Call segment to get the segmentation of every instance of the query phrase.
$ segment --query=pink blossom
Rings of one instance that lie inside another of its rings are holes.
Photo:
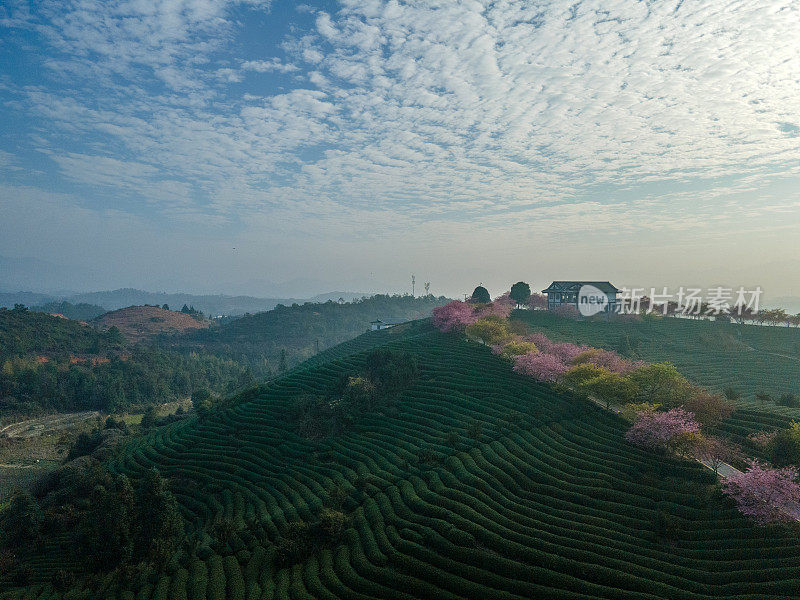
[[[548,353],[550,348],[552,347],[553,343],[546,335],[540,332],[536,332],[525,337],[525,340],[533,342],[540,351],[544,353]]]
[[[513,370],[516,372],[532,376],[538,381],[554,383],[570,368],[556,356],[539,352],[522,355],[516,358]]]
[[[544,352],[557,356],[563,363],[570,363],[580,354],[590,349],[586,346],[581,346],[568,342],[564,342],[562,343],[553,344]]]
[[[553,313],[558,315],[562,317],[576,319],[581,316],[579,311],[574,305],[570,304],[563,304],[553,309]]]
[[[575,364],[587,362],[606,369],[612,372],[625,375],[646,364],[641,361],[629,361],[623,358],[614,351],[599,349],[591,349],[580,355],[575,358]]]
[[[750,460],[747,471],[733,473],[723,483],[723,492],[733,498],[740,512],[762,524],[777,521],[790,521],[796,518],[798,502],[800,502],[800,486],[797,481],[798,472],[795,467],[787,467],[776,469],[761,465],[757,460]]]
[[[766,447],[776,436],[777,432],[773,431],[758,431],[748,435],[748,439],[752,441],[755,444],[761,447]]]
[[[532,293],[527,303],[531,309],[537,308],[540,309],[546,309],[548,304],[547,303],[547,298],[544,294],[536,293]]]
[[[634,424],[625,435],[625,439],[632,444],[645,448],[653,449],[665,447],[678,436],[682,434],[699,432],[700,427],[695,418],[693,413],[686,411],[682,408],[675,408],[665,412],[644,411],[637,413],[637,418]]]
[[[493,302],[482,306],[476,311],[479,319],[489,316],[496,316],[502,318],[508,318],[514,305],[509,302],[505,302],[501,297]]]
[[[443,306],[437,307],[433,309],[433,323],[436,328],[443,332],[462,330],[467,326],[479,320],[472,305],[458,301],[453,301]]]

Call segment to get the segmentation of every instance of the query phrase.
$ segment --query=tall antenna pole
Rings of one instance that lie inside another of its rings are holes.
[[[413,273],[411,277],[412,287],[412,297],[415,297],[415,276]]]

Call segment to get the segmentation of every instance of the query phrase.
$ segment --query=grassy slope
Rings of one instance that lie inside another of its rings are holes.
[[[185,422],[163,429],[131,446],[115,467],[134,476],[154,465],[171,478],[187,518],[203,529],[220,514],[233,519],[242,527],[231,546],[250,550],[233,555],[231,550],[189,560],[182,569],[134,592],[140,598],[231,597],[274,598],[437,598],[785,598],[796,592],[800,545],[791,533],[776,531],[767,537],[740,516],[714,492],[706,493],[713,478],[697,466],[636,450],[622,441],[624,425],[612,415],[588,403],[577,402],[511,372],[509,365],[482,347],[432,331],[426,323],[415,323],[403,330],[371,333],[327,353],[327,359],[296,369],[208,423]],[[398,410],[366,415],[356,431],[322,442],[308,442],[288,432],[282,416],[297,393],[326,391],[339,376],[363,365],[364,351],[381,340],[417,355],[423,374],[403,395]],[[318,552],[294,567],[279,569],[271,563],[272,543],[285,522],[312,518],[336,483],[346,488],[353,523],[340,546]],[[466,429],[474,419],[484,424],[480,440],[467,438]],[[658,540],[659,518],[674,532],[670,541]],[[441,462],[419,463],[419,450],[437,455]],[[455,449],[447,445],[445,436],[454,429],[460,437]],[[359,477],[371,477],[362,492],[355,488]]]

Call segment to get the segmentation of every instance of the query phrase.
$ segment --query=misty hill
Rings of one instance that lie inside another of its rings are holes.
[[[161,306],[165,304],[174,309],[180,309],[184,304],[193,306],[198,310],[210,316],[223,315],[235,315],[270,310],[280,303],[291,303],[297,301],[293,299],[269,298],[260,298],[249,296],[203,295],[179,293],[150,292],[131,288],[125,288],[117,290],[84,293],[71,296],[66,300],[75,303],[84,303],[100,305],[110,311],[135,305],[156,305]]]
[[[420,297],[377,295],[372,297],[345,303],[334,302],[279,305],[273,310],[245,316],[210,329],[191,333],[173,340],[174,347],[187,351],[197,349],[246,364],[256,376],[266,376],[280,370],[282,366],[290,367],[325,349],[360,335],[370,328],[370,322],[376,319],[395,318],[411,320],[429,316],[433,308],[447,302],[447,298],[430,296]]]
[[[127,479],[115,479],[90,458],[70,467],[28,501],[28,514],[59,514],[52,509],[66,500],[70,519],[51,518],[25,529],[26,520],[11,523],[25,540],[38,534],[54,542],[28,546],[0,579],[6,589],[23,579],[26,586],[8,594],[8,598],[60,597],[54,589],[84,588],[84,597],[146,598],[463,599],[605,599],[794,598],[800,547],[792,528],[754,528],[717,490],[714,476],[697,463],[637,449],[624,441],[625,422],[597,406],[514,373],[506,361],[458,335],[438,333],[425,321],[364,335],[318,356],[314,361],[226,403],[206,415],[170,425],[122,447],[106,468]],[[155,525],[129,530],[131,521],[113,517],[143,514]],[[101,548],[79,540],[103,539]],[[154,476],[155,467],[170,485]],[[94,570],[91,584],[82,576]]]
[[[66,318],[81,321],[89,321],[97,317],[106,312],[104,308],[97,305],[82,303],[75,304],[65,301],[52,301],[42,304],[29,306],[30,310],[52,314],[62,315]]]
[[[117,327],[128,341],[139,341],[163,334],[183,333],[192,330],[209,328],[209,321],[201,317],[197,318],[189,314],[176,311],[166,310],[156,306],[132,306],[105,313],[95,319],[94,323],[102,328]]]
[[[21,304],[28,306],[38,305],[59,300],[55,296],[48,294],[32,292],[24,292],[0,292],[0,307],[12,308],[17,304]]]

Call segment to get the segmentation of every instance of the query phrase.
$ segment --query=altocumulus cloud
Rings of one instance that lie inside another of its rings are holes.
[[[674,214],[675,204],[692,211],[685,187],[694,184],[710,201],[789,173],[796,179],[800,156],[800,44],[800,5],[794,2],[584,0],[579,2],[346,0],[322,7],[280,1],[170,0],[143,2],[132,0],[46,0],[34,6],[11,1],[0,13],[8,37],[2,52],[41,53],[41,71],[35,81],[4,72],[0,94],[21,124],[5,142],[3,163],[25,166],[26,156],[44,154],[54,181],[77,186],[83,205],[113,203],[116,210],[148,204],[153,218],[231,223],[282,219],[288,229],[337,235],[361,221],[390,236],[397,223],[461,235],[477,222],[494,229],[538,227],[558,231],[620,227],[620,215],[637,215],[662,229],[694,227]],[[694,216],[717,224],[721,216],[699,208]],[[19,185],[36,185],[16,174]]]

